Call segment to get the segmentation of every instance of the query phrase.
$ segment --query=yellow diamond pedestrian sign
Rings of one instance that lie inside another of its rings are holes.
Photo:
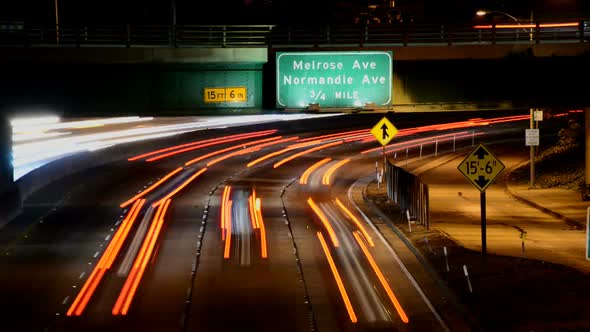
[[[371,130],[371,132],[376,139],[384,146],[388,144],[398,132],[397,128],[385,117],[383,117]]]
[[[506,167],[484,144],[480,144],[473,149],[470,153],[457,167],[460,172],[478,189],[483,192],[497,177]]]

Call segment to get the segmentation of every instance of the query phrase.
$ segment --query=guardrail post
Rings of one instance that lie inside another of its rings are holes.
[[[131,45],[131,28],[130,24],[126,24],[125,27],[125,44],[128,49]]]
[[[81,43],[80,40],[81,36],[80,35],[80,31],[81,31],[80,27],[77,27],[76,30],[76,47],[78,47],[79,48]]]
[[[227,44],[226,46],[226,27],[224,24],[222,27],[222,47],[225,48],[226,48]]]
[[[402,33],[403,45],[404,46],[408,46],[408,41],[409,37],[408,34],[407,27],[404,23]]]
[[[535,33],[535,42],[536,44],[540,44],[540,36],[541,38],[540,29],[540,23],[538,22],[536,22]]]
[[[494,22],[492,25],[492,44],[495,45],[496,43],[496,25]]]
[[[176,48],[177,46],[176,38],[177,34],[177,31],[176,26],[174,23],[170,28],[170,47],[172,48]]]
[[[584,21],[579,21],[578,26],[579,33],[579,37],[580,43],[584,43],[585,36],[584,35]]]
[[[447,27],[446,34],[447,32],[447,42],[448,46],[452,46],[453,42],[452,43],[453,35],[452,28]]]

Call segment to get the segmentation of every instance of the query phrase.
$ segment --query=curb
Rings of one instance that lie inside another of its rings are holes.
[[[529,161],[525,161],[518,164],[509,169],[504,175],[505,187],[505,192],[510,196],[516,200],[531,207],[535,208],[546,214],[563,221],[570,226],[574,227],[578,230],[585,229],[587,226],[560,213],[544,207],[530,200],[519,195],[512,190],[509,182],[509,178],[513,171],[518,168]]]

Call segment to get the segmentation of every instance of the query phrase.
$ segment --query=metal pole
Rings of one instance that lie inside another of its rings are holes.
[[[383,164],[383,169],[385,169],[386,165],[386,159],[385,150],[385,146],[382,147]]]
[[[408,164],[408,148],[406,148],[406,167]]]
[[[482,247],[482,255],[485,259],[486,253],[486,195],[484,190],[480,193],[481,215],[481,225]]]
[[[54,0],[55,12],[55,18],[56,36],[56,44],[59,45],[60,43],[59,23],[59,19],[58,0]]]
[[[530,147],[530,188],[534,188],[535,186],[535,165],[534,158],[535,148],[532,144]],[[534,110],[532,107],[530,110],[530,129],[534,129]]]
[[[176,0],[171,0],[171,23],[174,27],[176,24]]]
[[[435,142],[435,157],[437,156],[438,146],[438,139],[436,139]]]
[[[585,110],[585,184],[583,196],[584,201],[590,199],[590,107],[586,107]]]

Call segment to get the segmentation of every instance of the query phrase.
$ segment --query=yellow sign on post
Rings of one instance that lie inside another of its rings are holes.
[[[247,102],[247,87],[216,87],[214,88],[204,88],[204,92],[203,94],[205,103],[213,103],[236,102]]]
[[[393,138],[397,134],[398,130],[385,116],[370,130],[373,135],[381,145],[386,146]]]
[[[505,168],[505,165],[483,144],[479,144],[457,167],[460,172],[478,189],[483,192],[498,176]]]

